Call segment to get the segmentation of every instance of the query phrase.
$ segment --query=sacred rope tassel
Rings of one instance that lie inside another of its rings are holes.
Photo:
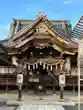
[[[43,69],[45,69],[45,62],[43,65]]]
[[[41,60],[40,62],[40,66],[42,64]]]
[[[30,70],[30,65],[28,65],[28,70]]]
[[[56,71],[58,69],[58,65],[56,63]]]
[[[51,72],[52,70],[52,64],[51,66]]]
[[[47,64],[47,71],[49,69]]]
[[[38,63],[36,63],[36,68],[38,68]]]
[[[63,69],[63,65],[61,61],[60,66],[61,71]]]
[[[33,64],[33,69],[35,69],[35,64]]]

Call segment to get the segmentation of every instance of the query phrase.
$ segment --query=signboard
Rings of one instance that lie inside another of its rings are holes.
[[[17,85],[22,85],[23,83],[23,74],[18,74],[17,77]]]
[[[39,82],[39,78],[29,78],[29,82]]]
[[[65,75],[60,75],[59,78],[59,86],[65,86]]]
[[[10,68],[4,67],[0,67],[0,74],[4,74],[11,73],[11,74],[15,72],[15,68]]]

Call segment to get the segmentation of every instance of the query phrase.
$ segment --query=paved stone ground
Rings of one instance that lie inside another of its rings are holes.
[[[2,106],[1,105],[0,110],[15,110],[15,107],[10,107]]]
[[[60,98],[60,92],[58,91],[56,91],[56,94],[51,94],[53,93],[49,91],[46,95],[41,94],[35,95],[32,91],[24,92],[24,90],[22,94],[23,94],[22,100],[27,103],[36,102],[40,103],[38,102],[46,103],[44,102],[50,103],[54,103],[60,101],[61,101]],[[8,93],[4,93],[6,92],[2,93],[4,92],[0,93],[0,99],[15,100],[17,100],[18,96],[18,92],[16,91],[9,91]],[[72,101],[77,102],[78,100],[78,93],[76,93],[78,92],[74,93],[67,91],[65,91],[64,94],[64,100],[63,101],[67,102],[68,101]],[[81,95],[81,103],[83,103],[83,95]]]
[[[73,93],[71,92],[73,91],[65,91],[64,94],[64,100],[60,100],[60,91],[56,91],[56,94],[52,94],[51,90],[50,92],[49,90],[46,95],[40,94],[35,95],[33,92],[33,91],[24,92],[24,90],[22,94],[23,94],[22,100],[23,99],[22,101],[17,101],[18,95],[18,91],[9,91],[8,93],[2,92],[0,92],[0,99],[7,100],[7,103],[5,104],[10,105],[21,105],[18,107],[22,106],[21,107],[20,109],[18,108],[17,110],[31,110],[30,107],[31,103],[33,105],[39,105],[44,106],[43,108],[45,110],[46,106],[51,105],[55,108],[51,108],[51,109],[56,110],[57,107],[57,110],[76,110],[76,102],[78,102],[78,94],[77,92]],[[2,106],[1,106],[0,110],[8,110],[6,109],[11,110],[13,110],[13,106],[10,108],[6,107],[8,108],[6,108]],[[81,92],[81,104],[83,104],[83,95],[82,95],[83,93]],[[33,108],[36,110],[39,110],[42,109],[41,106],[39,109],[36,107],[34,108],[35,107],[31,107]],[[81,107],[82,109],[80,110],[83,110],[83,105]],[[65,108],[67,109],[64,109]]]
[[[73,91],[65,91],[64,94],[64,100],[60,100],[60,92],[58,91],[56,91],[56,94],[52,94],[52,92],[51,91],[47,91],[49,92],[45,95],[41,94],[35,95],[33,92],[33,91],[24,92],[23,90],[23,101],[17,101],[18,95],[18,91],[9,91],[8,93],[2,92],[0,92],[0,99],[7,100],[7,103],[5,104],[10,105],[12,106],[10,108],[1,106],[0,110],[14,110],[13,105],[20,105],[18,109],[16,110],[33,110],[31,109],[37,110],[41,110],[39,109],[44,110],[42,109],[46,110],[44,109],[48,110],[46,109],[53,110],[51,109],[56,110],[56,109],[59,110],[78,110],[76,109],[77,107],[76,102],[78,102],[78,94],[77,92],[73,93],[71,92]],[[81,106],[81,110],[83,110],[83,97],[82,93],[83,94],[81,91],[81,104],[82,104]],[[35,105],[35,109],[33,106],[31,105]],[[46,107],[50,105],[52,107]],[[39,106],[43,106],[43,108],[41,107]]]

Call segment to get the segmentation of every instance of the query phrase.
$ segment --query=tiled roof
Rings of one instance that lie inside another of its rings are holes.
[[[15,20],[20,22],[20,25],[19,26],[21,26],[21,27],[19,27],[19,29],[18,30],[17,33],[13,36],[13,38],[16,38],[21,35],[22,33],[26,32],[29,29],[36,23],[38,20],[45,19],[44,21],[46,21],[49,22],[49,24],[52,28],[54,28],[54,30],[56,30],[56,33],[59,34],[60,36],[63,36],[68,38],[69,36],[68,36],[69,35],[69,32],[68,29],[67,29],[70,24],[68,24],[70,22],[66,20],[48,20],[47,17],[44,13],[39,13],[38,18],[36,20]],[[59,28],[57,27],[58,25],[62,25],[62,27],[65,27],[62,29],[62,28]],[[27,22],[25,23],[25,22]],[[65,25],[63,26],[63,25]],[[22,23],[22,24],[21,24]],[[61,23],[62,23],[62,24]],[[71,30],[71,29],[70,30]]]
[[[77,23],[72,32],[72,35],[71,36],[75,38],[79,38],[78,39],[83,35],[83,15]]]

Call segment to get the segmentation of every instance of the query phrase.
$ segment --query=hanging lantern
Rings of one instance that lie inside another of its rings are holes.
[[[52,64],[51,66],[51,72],[52,70]]]
[[[28,65],[28,70],[30,70],[30,65]]]

